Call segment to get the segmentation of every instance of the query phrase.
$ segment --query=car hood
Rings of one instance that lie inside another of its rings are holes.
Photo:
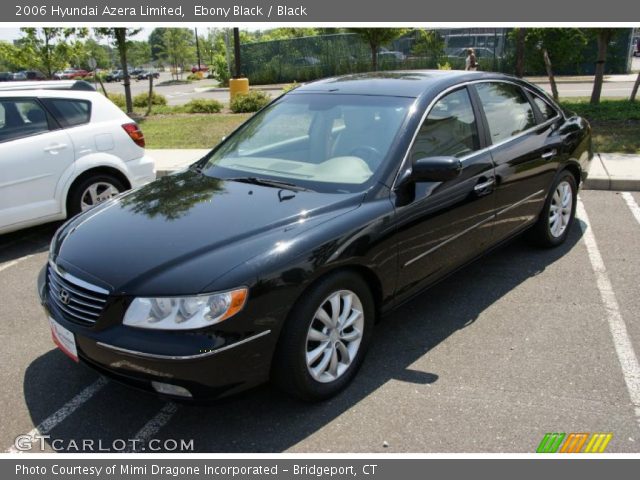
[[[360,205],[365,194],[330,194],[305,191],[294,191],[213,178],[188,170],[175,175],[167,176],[84,213],[61,228],[53,242],[52,257],[58,266],[74,274],[116,293],[136,295],[181,295],[198,293],[213,281],[251,258],[269,251],[282,242],[289,242],[301,233]]]

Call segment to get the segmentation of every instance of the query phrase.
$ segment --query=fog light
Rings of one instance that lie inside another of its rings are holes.
[[[159,393],[163,394],[183,397],[187,397],[191,398],[192,394],[184,387],[174,385],[160,382],[152,381],[151,384],[154,389]]]

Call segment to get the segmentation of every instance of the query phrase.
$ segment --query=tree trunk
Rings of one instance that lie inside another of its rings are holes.
[[[130,85],[130,78],[128,70],[126,36],[126,28],[116,28],[115,31],[116,42],[120,57],[121,66],[123,74],[123,84],[125,92],[126,113],[129,114],[133,113],[133,109]]]
[[[372,67],[373,71],[377,71],[378,69],[378,46],[371,43],[370,48],[371,46],[372,62]]]
[[[639,72],[633,87],[630,98],[630,101],[633,102],[635,101],[638,90],[640,86],[640,72]]]
[[[597,37],[598,53],[595,70],[593,90],[591,96],[590,103],[594,105],[598,103],[599,105],[604,78],[605,66],[608,44],[611,36],[610,32],[604,31],[606,32],[598,32]]]
[[[552,91],[552,95],[555,101],[559,101],[559,96],[556,83],[554,74],[552,69],[552,65],[549,57],[547,49],[543,49],[543,56],[546,69]]]
[[[100,75],[98,74],[97,69],[94,72],[95,79],[97,80],[101,87],[104,95],[106,98],[110,98],[109,97]]]
[[[515,75],[521,79],[524,75],[525,45],[526,29],[524,28],[518,28],[517,34],[516,45],[516,54]]]
[[[151,72],[149,75],[149,88],[148,103],[148,107],[145,116],[149,116],[151,112],[153,103],[153,75]]]

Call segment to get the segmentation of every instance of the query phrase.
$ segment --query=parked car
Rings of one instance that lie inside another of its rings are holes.
[[[23,81],[27,80],[27,77],[26,72],[22,71],[20,72],[16,72],[12,74],[12,80],[15,81]]]
[[[38,89],[39,83],[33,82],[31,90],[26,89],[27,82],[23,82],[14,90],[10,84],[0,84],[0,234],[51,221],[60,220],[86,210],[130,188],[134,188],[153,180],[155,176],[153,160],[145,155],[143,135],[138,126],[115,105],[84,82],[78,88],[90,87],[84,90],[76,89],[76,81],[66,82],[49,82],[69,88]]]
[[[636,38],[633,43],[633,56],[640,56],[640,37],[638,38]]]
[[[28,70],[30,71],[26,71],[20,72],[24,74],[25,78],[25,80],[46,80],[46,77],[41,72],[32,70]]]
[[[54,75],[54,79],[59,80],[65,80],[82,79],[89,73],[85,70],[81,69],[66,69],[60,72],[56,72]]]
[[[13,81],[13,73],[11,72],[0,72],[0,82]]]
[[[538,244],[551,248],[563,244],[573,224],[578,186],[585,180],[592,156],[589,125],[583,119],[564,112],[544,91],[525,81],[499,74],[448,71],[359,74],[304,84],[270,103],[193,166],[105,203],[67,222],[52,239],[49,261],[40,274],[37,287],[57,344],[72,358],[122,382],[175,398],[209,398],[229,395],[271,379],[286,391],[309,401],[328,398],[347,386],[364,360],[378,318],[497,245],[525,231]]]
[[[115,71],[108,72],[105,76],[104,78],[106,82],[118,82],[123,80],[123,71],[121,70],[113,70]]]
[[[378,60],[381,62],[398,62],[402,61],[406,59],[406,55],[402,52],[398,51],[391,51],[383,47],[381,47],[378,52]]]
[[[138,73],[137,78],[139,80],[148,80],[150,76],[151,76],[157,80],[160,76],[159,72],[155,72],[147,70],[143,70]]]
[[[203,72],[208,72],[209,68],[207,65],[205,65],[201,64],[200,66],[196,65],[192,66],[191,71],[192,73]]]

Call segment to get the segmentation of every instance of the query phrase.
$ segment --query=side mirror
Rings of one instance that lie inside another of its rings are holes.
[[[462,166],[461,162],[458,158],[445,156],[437,156],[418,159],[413,162],[411,174],[411,180],[418,182],[425,182],[429,181],[436,182],[441,182],[451,180],[457,177],[462,170]]]

